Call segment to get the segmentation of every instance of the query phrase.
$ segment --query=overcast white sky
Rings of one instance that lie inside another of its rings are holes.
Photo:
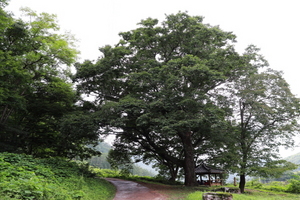
[[[89,59],[93,60],[97,59],[100,55],[98,48],[108,44],[112,45],[117,43],[119,39],[118,32],[127,31],[137,28],[137,24],[140,20],[149,17],[156,18],[161,21],[164,20],[165,14],[177,13],[179,11],[187,11],[191,15],[199,15],[205,17],[204,23],[208,23],[212,25],[218,25],[225,31],[232,31],[237,37],[237,42],[236,47],[241,53],[249,44],[253,44],[262,49],[261,53],[269,62],[271,68],[283,71],[285,78],[290,85],[293,93],[300,97],[299,76],[300,68],[299,64],[300,30],[299,22],[300,18],[299,5],[299,0],[186,0],[182,1],[174,0],[154,0],[148,1],[136,0],[41,0],[10,0],[10,4],[6,9],[18,16],[20,7],[28,7],[38,12],[46,12],[52,14],[57,14],[60,26],[62,30],[70,31],[79,41],[78,45],[81,52],[81,59]],[[288,151],[281,151],[283,156],[300,152],[300,148]]]

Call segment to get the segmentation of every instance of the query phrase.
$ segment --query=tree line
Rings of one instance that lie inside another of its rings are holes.
[[[202,16],[190,16],[186,11],[168,15],[161,23],[156,19],[148,18],[141,21],[136,29],[120,33],[120,41],[115,45],[107,45],[99,48],[101,56],[95,61],[76,62],[77,50],[72,46],[73,42],[71,35],[61,35],[54,32],[59,30],[54,16],[44,13],[39,15],[28,9],[23,10],[31,18],[30,22],[15,19],[7,12],[3,10],[6,1],[1,0],[1,46],[0,55],[1,79],[0,108],[1,116],[0,127],[1,151],[22,152],[42,157],[49,156],[80,157],[85,158],[98,153],[92,147],[96,145],[101,136],[112,134],[116,136],[113,146],[112,160],[126,163],[126,157],[134,157],[136,161],[155,164],[163,173],[168,172],[170,180],[176,180],[180,174],[184,176],[185,185],[192,186],[196,184],[195,175],[195,166],[203,162],[223,168],[240,175],[240,188],[243,193],[247,175],[258,176],[278,176],[288,169],[296,168],[293,164],[280,159],[278,152],[278,146],[292,147],[293,143],[292,137],[299,132],[299,100],[291,92],[281,72],[269,68],[268,63],[253,44],[248,46],[242,54],[235,50],[236,36],[231,32],[226,32],[219,27],[204,23]],[[83,95],[92,95],[96,98],[91,101],[84,100]],[[76,69],[75,75],[69,72],[67,67],[74,65]]]

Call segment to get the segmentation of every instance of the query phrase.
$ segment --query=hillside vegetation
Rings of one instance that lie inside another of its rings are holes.
[[[1,200],[10,199],[19,199],[60,200],[78,199],[91,200],[97,199],[98,200],[108,200],[113,198],[115,192],[115,188],[105,180],[99,178],[95,178],[94,174],[88,170],[88,165],[82,163],[68,162],[66,160],[58,158],[37,159],[28,155],[24,155],[8,153],[0,153],[0,192]]]

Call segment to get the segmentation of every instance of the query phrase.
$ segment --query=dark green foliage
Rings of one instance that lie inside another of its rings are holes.
[[[57,158],[49,159],[34,159],[33,156],[8,153],[0,153],[0,177],[1,181],[0,186],[0,194],[2,198],[21,199],[33,199],[46,200],[51,199],[56,200],[79,199],[90,196],[86,193],[91,191],[87,186],[88,182],[93,188],[96,183],[102,185],[101,181],[90,177],[94,177],[94,174],[88,169],[88,165],[83,163],[67,162],[66,160]],[[104,188],[103,195],[102,197],[99,193],[98,199],[106,199],[110,196]]]
[[[293,138],[299,130],[300,126],[297,121],[300,113],[300,101],[295,95],[291,93],[288,83],[283,78],[282,72],[270,69],[267,69],[260,73],[248,73],[245,77],[241,77],[220,90],[222,94],[227,93],[227,100],[233,114],[229,119],[231,122],[231,130],[227,136],[229,139],[226,148],[213,152],[212,153],[215,162],[221,162],[233,172],[240,174],[240,186],[241,192],[244,192],[245,180],[246,175],[252,176],[269,177],[278,177],[286,171],[298,168],[295,164],[280,159],[278,152],[280,146],[292,147],[294,144]]]
[[[107,160],[110,164],[112,169],[117,170],[119,169],[121,172],[121,174],[128,175],[132,172],[133,167],[133,163],[131,159],[130,154],[122,153],[115,151],[111,149],[108,154],[107,159]]]
[[[288,187],[287,192],[296,193],[298,193],[299,195],[300,191],[300,182],[299,175],[298,177],[294,179],[290,179],[289,182],[289,183]]]
[[[214,101],[213,90],[224,83],[235,79],[248,70],[255,71],[258,66],[255,61],[257,52],[254,48],[250,48],[244,56],[239,55],[234,49],[235,35],[230,32],[226,32],[215,26],[211,26],[203,23],[203,18],[198,16],[190,16],[186,13],[180,12],[176,14],[167,15],[166,20],[158,25],[158,20],[149,18],[140,22],[137,29],[126,32],[120,33],[121,39],[118,45],[99,48],[103,55],[95,64],[90,61],[76,64],[77,73],[73,80],[78,82],[78,92],[96,95],[96,101],[100,107],[104,133],[115,133],[117,137],[114,150],[120,152],[127,152],[133,155],[141,155],[144,162],[156,162],[167,167],[174,181],[177,177],[178,168],[183,168],[185,172],[186,184],[191,185],[196,184],[194,172],[195,163],[194,159],[211,151],[222,139],[228,124],[225,120],[227,111],[222,108],[221,102]]]
[[[56,20],[56,16],[45,13],[38,14],[27,8],[22,9],[24,15],[28,17],[29,21],[19,19],[15,19],[0,7],[0,101],[0,152],[16,152],[29,154],[38,157],[51,157],[55,156],[73,158],[76,156],[85,159],[93,155],[99,155],[99,153],[91,148],[87,148],[87,145],[95,145],[99,142],[98,127],[98,123],[94,119],[93,110],[82,101],[79,94],[74,91],[73,86],[70,82],[70,70],[69,66],[75,62],[78,52],[73,45],[74,39],[71,35],[65,34],[63,35],[58,32],[59,28]],[[6,1],[1,1],[1,6],[6,3]]]

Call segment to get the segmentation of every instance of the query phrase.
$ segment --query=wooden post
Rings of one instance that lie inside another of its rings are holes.
[[[237,186],[236,181],[236,177],[234,177],[234,186]]]

